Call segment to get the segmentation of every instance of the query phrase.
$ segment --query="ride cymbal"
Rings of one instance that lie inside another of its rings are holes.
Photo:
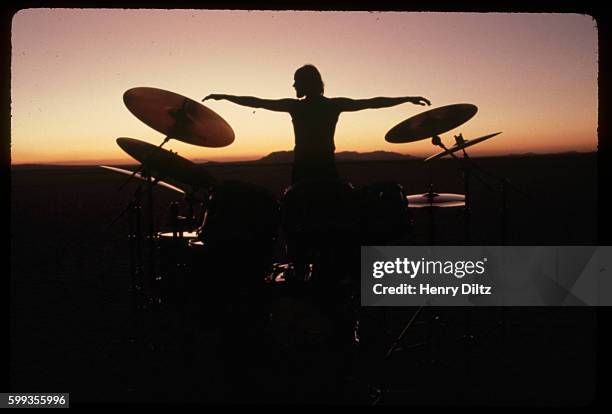
[[[463,103],[444,106],[426,111],[416,115],[398,124],[389,130],[385,136],[386,141],[392,143],[407,143],[429,138],[443,133],[453,129],[463,124],[474,116],[478,110],[476,106],[472,104]]]
[[[224,147],[229,145],[234,141],[235,135],[230,125],[216,113],[202,104],[178,94],[161,89],[148,87],[138,87],[127,90],[123,96],[124,103],[131,113],[147,125],[168,137],[198,146],[209,147]]]

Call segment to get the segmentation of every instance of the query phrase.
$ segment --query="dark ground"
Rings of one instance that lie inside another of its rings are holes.
[[[125,217],[108,230],[107,226],[131,200],[134,183],[117,190],[126,177],[95,167],[12,167],[11,222],[10,360],[11,392],[70,392],[71,402],[234,402],[224,371],[216,329],[200,330],[185,351],[184,331],[177,326],[174,312],[133,311],[128,292],[130,280]],[[241,355],[254,362],[244,369],[242,381],[259,391],[260,402],[330,402],[370,404],[369,387],[387,389],[378,404],[495,404],[580,405],[590,403],[596,390],[598,324],[593,308],[528,308],[504,310],[476,308],[469,313],[476,340],[470,347],[463,339],[465,310],[424,310],[399,351],[385,361],[384,354],[415,310],[410,308],[371,308],[363,310],[363,334],[367,344],[354,360],[352,381],[343,395],[327,392],[334,377],[334,363],[341,357],[325,346],[283,347],[273,341],[260,356],[251,354],[247,342]],[[514,185],[533,196],[531,200],[511,191],[507,244],[597,244],[597,170],[595,154],[477,159],[480,167],[510,179]],[[415,161],[340,163],[340,173],[358,188],[370,182],[390,180],[402,184],[408,193],[426,192],[429,172],[422,161]],[[500,244],[499,191],[491,192],[472,179],[473,199],[472,243],[479,244]],[[290,165],[222,164],[209,166],[210,172],[220,179],[236,179],[260,184],[279,194],[289,181]],[[438,213],[437,240],[442,243],[463,243],[463,220],[460,208]],[[452,160],[442,160],[431,170],[436,191],[463,193],[463,184]],[[425,211],[415,211],[416,228],[407,242],[425,244],[428,238]],[[168,190],[155,190],[158,224],[171,201],[181,199]],[[430,346],[408,346],[425,338],[433,325]],[[431,325],[423,322],[437,315],[443,323]],[[212,327],[216,316],[213,312],[203,323]],[[498,325],[503,315],[506,321],[506,334]],[[189,349],[197,351],[194,356],[187,356]]]

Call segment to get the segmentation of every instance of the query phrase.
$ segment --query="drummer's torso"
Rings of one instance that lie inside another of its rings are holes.
[[[335,151],[334,138],[335,130],[339,115],[339,111],[333,101],[322,96],[317,98],[307,99],[299,101],[291,113],[295,137],[295,158],[297,163],[301,160],[325,158],[333,157],[334,149]]]

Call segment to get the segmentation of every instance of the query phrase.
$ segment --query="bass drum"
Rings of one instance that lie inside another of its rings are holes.
[[[378,182],[362,187],[359,192],[360,200],[360,218],[361,238],[364,245],[386,244],[400,241],[412,231],[414,224],[411,212],[408,205],[405,191],[400,184],[392,182]]]

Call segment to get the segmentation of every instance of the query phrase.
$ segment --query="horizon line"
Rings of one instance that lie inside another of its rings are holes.
[[[10,167],[17,166],[35,166],[39,165],[44,166],[97,166],[109,164],[112,165],[137,165],[142,164],[135,160],[129,160],[125,161],[119,160],[89,160],[87,161],[68,161],[46,162],[34,162],[10,163]],[[585,154],[597,153],[597,150],[586,151],[572,150],[567,151],[551,152],[535,152],[531,151],[518,153],[494,154],[484,155],[470,155],[470,158],[489,158],[518,156],[541,155]],[[249,163],[262,161],[265,156],[258,158],[227,161],[219,161],[207,159],[195,159],[191,161],[197,164],[207,163],[222,164]],[[398,159],[388,160],[374,159],[370,160],[366,159],[358,160],[343,160],[341,159],[336,162],[356,162],[379,161],[401,161]],[[399,155],[405,156],[407,159],[419,160],[423,160],[428,157],[397,153]],[[280,161],[270,162],[273,163],[291,163],[291,161],[286,162]],[[339,151],[342,152],[355,152],[353,151]],[[278,151],[281,152],[292,152],[290,151]]]

